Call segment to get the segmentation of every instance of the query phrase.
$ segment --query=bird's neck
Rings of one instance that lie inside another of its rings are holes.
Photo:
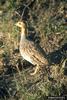
[[[26,38],[26,34],[25,31],[26,33],[25,29],[21,29],[21,40],[24,40]]]

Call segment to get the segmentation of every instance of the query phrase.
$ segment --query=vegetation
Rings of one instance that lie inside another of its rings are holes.
[[[47,100],[49,99],[45,96],[66,96],[67,94],[67,25],[66,27],[67,23],[67,0],[0,0],[0,100]],[[20,34],[17,34],[20,32],[18,28],[14,24],[22,18],[23,21],[24,20],[27,25],[28,33],[28,37],[34,41],[36,43],[34,44],[39,44],[43,49],[44,52],[46,52],[47,58],[49,61],[50,65],[48,68],[44,68],[39,71],[35,76],[30,76],[30,74],[33,70],[33,66],[26,61],[23,61],[22,57],[20,56],[19,49]]]

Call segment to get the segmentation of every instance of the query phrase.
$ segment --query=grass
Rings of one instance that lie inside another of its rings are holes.
[[[31,36],[33,35],[35,36],[31,38],[36,41],[36,37],[39,36],[39,42],[41,46],[48,55],[49,60],[51,64],[50,67],[50,72],[49,74],[49,70],[42,69],[41,72],[37,73],[34,77],[30,76],[30,72],[32,71],[32,67],[29,63],[22,61],[22,59],[19,52],[19,44],[20,36],[19,31],[15,25],[16,22],[20,19],[15,13],[15,11],[17,11],[21,14],[23,10],[24,6],[23,4],[27,4],[28,2],[29,1],[17,0],[6,0],[3,4],[2,0],[0,2],[0,99],[3,100],[26,100],[47,100],[47,97],[45,96],[62,96],[67,95],[66,93],[67,89],[67,80],[66,69],[67,71],[66,64],[67,52],[66,48],[67,44],[67,37],[66,32],[67,34],[66,19],[66,0],[60,0],[56,2],[54,0],[51,2],[48,1],[50,0],[42,0],[40,1],[38,0],[32,3],[29,7],[29,9],[26,9],[23,18],[26,23],[28,27],[28,32],[31,32]],[[21,71],[19,75],[18,68],[19,68],[20,72]],[[32,34],[35,33],[36,31],[36,34]],[[29,3],[31,2],[30,0]],[[32,29],[33,27],[33,31]]]

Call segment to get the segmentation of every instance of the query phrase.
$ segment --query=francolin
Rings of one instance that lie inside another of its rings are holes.
[[[40,68],[41,66],[45,66],[48,65],[48,60],[45,58],[44,57],[41,53],[37,50],[35,45],[34,42],[31,41],[26,38],[27,33],[27,29],[25,28],[27,28],[24,22],[22,21],[20,21],[16,23],[16,27],[17,26],[21,29],[21,33],[20,44],[19,48],[21,56],[26,60],[32,64],[37,66],[36,67],[33,73],[31,73],[31,75],[35,75]]]

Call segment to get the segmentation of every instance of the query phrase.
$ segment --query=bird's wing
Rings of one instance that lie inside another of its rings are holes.
[[[27,43],[25,53],[26,51],[28,55],[31,56],[31,57],[34,61],[39,63],[46,64],[47,66],[48,62],[46,58],[44,58],[44,57],[37,49],[34,43],[29,41],[27,41]]]

